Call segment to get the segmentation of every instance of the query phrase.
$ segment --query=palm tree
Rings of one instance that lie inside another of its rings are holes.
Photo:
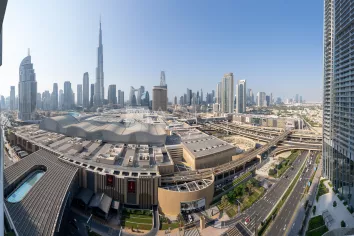
[[[248,190],[248,194],[251,195],[253,186],[252,183],[248,182],[247,182],[246,186]]]

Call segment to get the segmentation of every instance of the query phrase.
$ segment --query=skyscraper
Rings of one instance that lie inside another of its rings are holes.
[[[96,74],[95,93],[94,105],[97,106],[102,106],[102,105],[104,98],[104,81],[103,62],[103,53],[102,36],[101,21],[100,19],[99,38],[99,45],[97,51],[97,63]]]
[[[174,99],[174,105],[177,105],[177,96],[175,96]]]
[[[221,82],[219,82],[218,84],[217,82],[216,92],[216,96],[215,100],[216,100],[215,102],[219,104],[221,104]],[[220,107],[219,105],[218,107]]]
[[[64,91],[63,108],[64,110],[68,110],[72,108],[72,102],[73,98],[72,100],[73,93],[71,88],[71,84],[70,81],[65,81],[64,84]]]
[[[83,107],[88,108],[90,105],[89,86],[90,86],[89,83],[89,76],[88,72],[85,72],[83,76]]]
[[[64,94],[62,89],[60,89],[59,92],[59,106],[61,110],[63,109],[64,99]]]
[[[349,0],[325,0],[324,13],[324,70],[323,119],[323,175],[332,181],[334,189],[339,191],[340,193],[350,205],[354,205],[354,198],[352,197],[354,193],[354,174],[353,170],[354,166],[354,106],[352,102],[354,99],[354,95],[350,92],[354,86],[354,81],[352,80],[354,73],[351,68],[351,63],[354,59],[354,55],[350,53],[354,40],[354,34],[352,30],[354,26],[354,13],[351,9],[353,2]]]
[[[15,86],[11,86],[10,89],[10,110],[15,110],[15,98],[16,100],[15,91]]]
[[[0,3],[0,67],[2,64],[2,25],[4,17],[7,4],[7,0],[5,0]],[[4,214],[2,213],[4,212],[0,211],[1,214]],[[1,217],[0,215],[0,219],[4,219]],[[2,171],[1,172],[2,174]]]
[[[55,83],[53,85],[53,91],[51,95],[51,102],[52,110],[58,110],[58,85],[59,84]]]
[[[186,100],[187,98],[186,105],[190,106],[192,103],[192,90],[187,88],[187,96]]]
[[[166,80],[165,75],[165,71],[161,71],[160,80],[160,86],[162,87],[166,87],[167,88]]]
[[[233,73],[226,73],[222,79],[221,84],[221,112],[226,113],[233,113],[234,109],[234,82]]]
[[[51,100],[51,96],[49,91],[47,90],[43,92],[42,95],[42,109],[46,111],[52,110],[51,109],[51,104],[52,106]]]
[[[95,84],[91,84],[90,87],[91,91],[90,89],[90,107],[93,107],[94,103],[94,96],[95,92],[94,94],[95,88]]]
[[[266,99],[266,93],[264,92],[258,92],[257,95],[257,106],[260,107],[265,107],[267,106]]]
[[[266,95],[266,106],[270,106],[270,96],[268,95]]]
[[[236,112],[239,113],[244,113],[246,110],[246,98],[247,100],[246,93],[246,80],[239,80],[238,83],[236,93],[237,98],[236,105]]]
[[[77,87],[77,105],[82,106],[83,98],[82,88],[82,84],[78,84]]]
[[[117,104],[116,88],[116,85],[109,85],[108,90],[108,103],[111,104]]]
[[[118,104],[121,106],[119,107],[124,107],[124,91],[118,90]]]
[[[6,108],[5,105],[5,97],[1,95],[1,97],[0,106],[2,110]]]
[[[143,106],[148,107],[150,104],[150,100],[149,93],[150,92],[146,91],[141,95],[141,106]]]
[[[200,104],[204,103],[203,102],[203,90],[201,88],[200,100]]]
[[[36,108],[38,109],[42,109],[42,98],[41,93],[37,93],[36,104]]]
[[[36,109],[37,89],[36,75],[33,68],[31,61],[30,51],[28,49],[28,56],[23,59],[20,65],[19,72],[19,86],[18,84],[19,90],[19,109],[18,118],[22,120],[29,120],[34,119],[34,113]]]

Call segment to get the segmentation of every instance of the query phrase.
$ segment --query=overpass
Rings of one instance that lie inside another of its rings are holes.
[[[251,127],[243,126],[235,124],[210,124],[210,123],[206,125],[213,129],[217,130],[221,130],[235,134],[253,139],[259,141],[269,142],[280,134],[279,132],[274,130],[273,128],[269,128],[265,129],[265,127]],[[289,135],[288,139],[296,141],[314,143],[320,143],[323,138],[316,134],[302,133],[292,130]]]
[[[320,145],[308,145],[304,144],[306,145],[298,145],[282,146],[278,147],[271,152],[269,156],[274,156],[282,152],[294,150],[305,150],[316,151],[320,151],[322,150],[322,146]]]
[[[267,151],[272,147],[282,140],[284,140],[292,131],[285,131],[280,135],[273,139],[265,145],[257,149],[244,153],[244,156],[241,158],[221,165],[213,168],[192,171],[188,171],[177,173],[172,176],[165,176],[161,178],[161,182],[165,184],[182,182],[186,182],[196,180],[208,178],[214,175],[217,180],[233,174],[246,168],[247,165],[252,166],[252,162],[259,162],[255,159],[260,158],[260,155]]]

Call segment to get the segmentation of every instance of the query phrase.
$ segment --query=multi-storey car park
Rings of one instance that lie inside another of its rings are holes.
[[[150,209],[158,205],[158,211],[163,214],[175,216],[183,212],[198,211],[208,208],[213,198],[215,185],[238,175],[247,169],[251,172],[262,159],[262,155],[290,135],[291,131],[278,132],[278,135],[260,148],[254,148],[236,156],[236,148],[228,143],[185,124],[170,122],[169,118],[142,110],[117,110],[113,112],[75,117],[68,115],[45,118],[41,123],[14,128],[8,136],[8,141],[32,154],[5,169],[5,198],[9,200],[16,190],[26,181],[37,180],[20,201],[7,204],[10,215],[26,211],[25,218],[29,221],[38,223],[24,226],[25,221],[15,221],[14,227],[23,230],[29,227],[39,228],[50,219],[52,223],[49,235],[56,234],[66,224],[62,219],[68,206],[74,204],[84,210],[92,209],[93,214],[106,219],[111,210],[116,210],[120,206]],[[58,207],[46,213],[47,217],[40,216],[48,201],[37,203],[40,199],[39,193],[48,190],[47,199],[57,199]],[[58,189],[49,187],[58,181],[66,187]],[[71,178],[65,177],[55,172],[65,169]],[[44,171],[41,178],[36,177],[37,171]],[[319,149],[314,145],[309,145],[306,149]],[[43,160],[43,164],[37,164],[38,160]],[[295,144],[292,148],[300,148]]]

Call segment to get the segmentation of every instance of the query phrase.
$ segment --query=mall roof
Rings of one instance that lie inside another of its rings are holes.
[[[196,158],[199,158],[205,156],[216,154],[220,152],[232,149],[235,149],[235,155],[236,153],[236,148],[232,145],[213,136],[203,136],[205,137],[201,137],[194,139],[190,139],[182,142],[183,146]]]
[[[11,203],[5,200],[6,207],[13,221],[16,230],[19,235],[53,235],[60,229],[61,211],[65,205],[68,191],[75,178],[78,169],[71,165],[65,163],[59,160],[57,155],[44,150],[40,150],[4,169],[4,197],[9,196],[24,180],[30,174],[37,170],[44,170],[45,174],[36,182],[22,200],[16,203]]]
[[[126,119],[116,118],[114,123],[114,117],[110,119],[103,118],[100,120],[100,116],[94,119],[92,118],[80,121],[69,115],[64,116],[48,117],[41,122],[39,128],[47,131],[59,133],[73,137],[80,137],[89,140],[101,140],[107,142],[141,144],[164,144],[166,139],[165,125],[160,123],[157,124],[153,123],[145,123],[144,121],[137,119]]]

